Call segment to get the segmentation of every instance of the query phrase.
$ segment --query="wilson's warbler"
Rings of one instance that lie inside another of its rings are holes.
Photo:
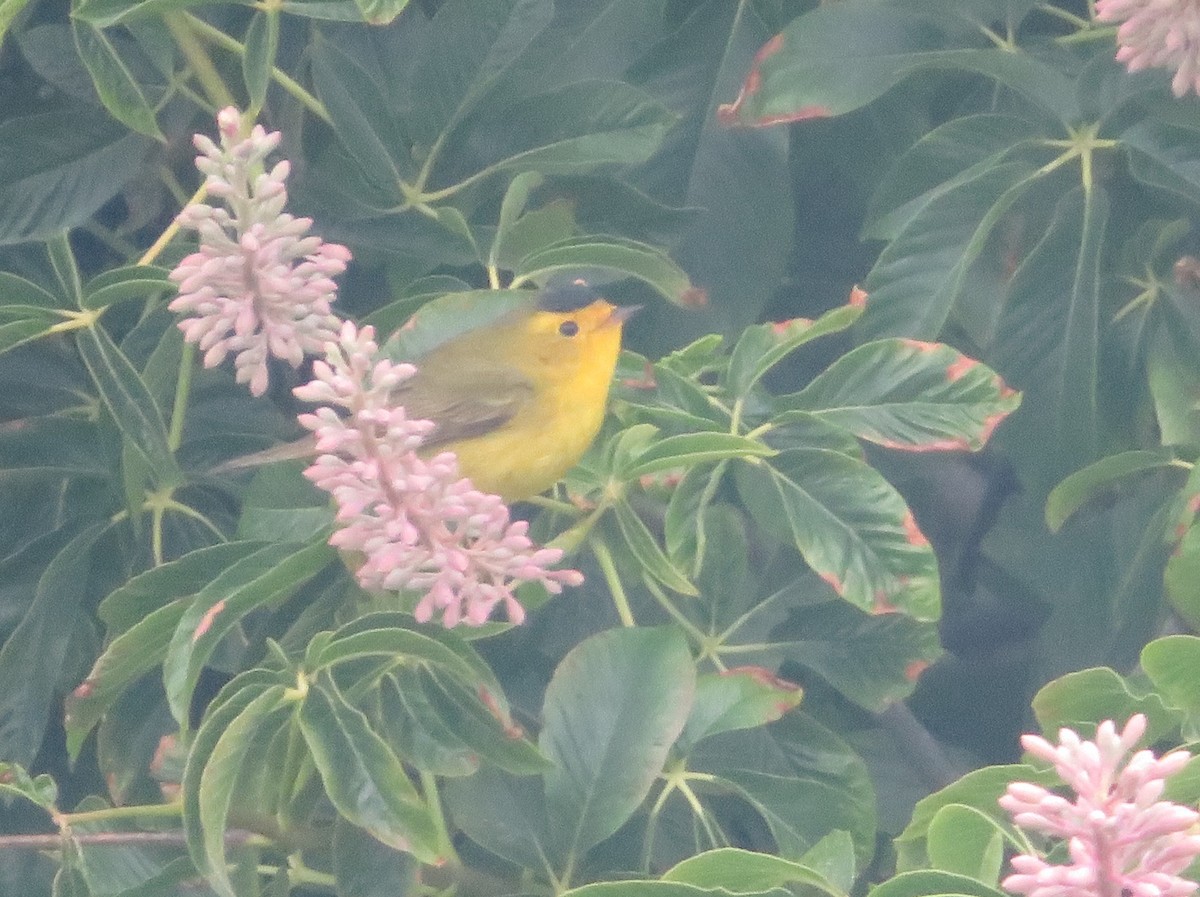
[[[395,404],[404,406],[410,417],[432,420],[437,426],[426,439],[421,453],[451,450],[457,455],[461,471],[481,490],[500,495],[508,503],[543,492],[575,465],[597,435],[605,414],[608,393],[619,353],[623,324],[639,307],[614,307],[584,282],[545,288],[531,306],[508,313],[492,323],[456,336],[416,359],[417,373],[395,390]],[[222,466],[226,469],[311,454],[312,441],[306,440],[309,449],[284,453],[276,448]]]

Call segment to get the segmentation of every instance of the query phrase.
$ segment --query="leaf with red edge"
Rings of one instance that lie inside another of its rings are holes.
[[[872,102],[912,73],[929,68],[960,69],[990,77],[1052,113],[1065,117],[1078,109],[1069,78],[1027,53],[1019,54],[992,47],[962,46],[958,36],[948,31],[946,14],[942,11],[879,3],[875,0],[844,0],[822,5],[797,18],[760,48],[734,102],[718,107],[718,117],[723,124],[760,127],[842,115]]]
[[[804,412],[845,429],[859,437],[889,448],[913,451],[978,450],[987,442],[996,426],[1020,404],[1020,397],[993,370],[945,345],[902,339],[887,339],[865,344],[841,357],[800,392],[781,399],[781,407]]]
[[[817,449],[793,449],[755,464],[739,463],[734,467],[736,485],[751,515],[765,530],[794,545],[811,568],[844,599],[867,612],[899,611],[921,620],[935,620],[940,614],[940,592],[936,557],[900,494],[876,470],[860,460],[839,452]]]
[[[746,666],[703,675],[697,678],[695,699],[683,732],[676,743],[676,749],[685,753],[701,739],[724,732],[760,726],[776,720],[799,705],[803,698],[803,690],[794,683],[780,678],[764,667]]]

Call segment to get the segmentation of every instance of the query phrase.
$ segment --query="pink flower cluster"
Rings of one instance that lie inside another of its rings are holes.
[[[415,373],[415,367],[378,358],[373,329],[345,322],[337,341],[325,345],[325,359],[314,362],[314,379],[293,391],[303,400],[323,405],[313,413],[299,416],[302,424],[316,433],[319,456],[304,475],[335,497],[339,526],[330,543],[365,556],[356,578],[365,589],[424,591],[414,613],[422,623],[440,614],[445,626],[480,625],[488,619],[497,604],[504,603],[509,621],[520,623],[525,612],[512,593],[520,581],[540,581],[552,594],[583,581],[578,571],[547,569],[562,558],[560,549],[539,548],[528,538],[526,522],[510,520],[508,508],[498,496],[481,492],[459,474],[456,456],[447,451],[426,460],[416,453],[434,423],[410,419],[392,397],[392,390]]]
[[[1191,89],[1200,95],[1200,0],[1096,0],[1097,19],[1104,22],[1121,22],[1117,35],[1119,47],[1116,60],[1125,63],[1130,73],[1155,66],[1173,70],[1172,91],[1178,97],[1182,97]]]
[[[226,208],[199,203],[187,206],[178,217],[179,224],[199,232],[199,250],[183,259],[171,274],[181,291],[168,307],[186,317],[179,324],[187,341],[199,344],[207,367],[219,365],[228,354],[234,354],[237,382],[248,383],[251,394],[262,395],[268,387],[268,355],[298,366],[306,353],[318,353],[327,341],[336,338],[338,319],[330,312],[337,288],[332,278],[344,271],[351,253],[344,247],[307,234],[313,221],[284,213],[289,165],[285,159],[266,171],[265,157],[278,146],[281,134],[255,126],[247,138],[239,138],[241,115],[235,108],[226,108],[218,115],[220,145],[200,134],[193,141],[200,152],[195,165],[205,175],[208,194],[224,202]]]
[[[1119,734],[1110,720],[1099,725],[1094,741],[1084,741],[1072,730],[1061,729],[1057,746],[1035,735],[1024,735],[1021,742],[1028,753],[1053,764],[1059,776],[1076,793],[1073,801],[1034,784],[1021,782],[1010,784],[1000,803],[1018,827],[1068,841],[1069,862],[1056,866],[1033,854],[1018,855],[1011,860],[1015,873],[1002,882],[1007,890],[1030,897],[1188,897],[1198,885],[1179,876],[1200,853],[1200,814],[1181,805],[1160,799],[1167,778],[1181,770],[1192,758],[1186,750],[1175,750],[1158,759],[1149,749],[1129,755],[1147,727],[1144,715],[1134,715]]]

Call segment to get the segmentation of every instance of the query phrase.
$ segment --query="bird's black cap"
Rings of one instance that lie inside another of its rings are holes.
[[[541,310],[560,313],[574,311],[585,307],[602,297],[597,290],[580,279],[573,282],[548,285],[538,295],[538,306]]]

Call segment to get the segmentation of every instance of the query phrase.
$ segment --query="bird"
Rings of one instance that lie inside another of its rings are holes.
[[[479,490],[499,495],[508,505],[544,492],[578,462],[600,431],[620,349],[624,324],[641,306],[616,306],[584,281],[543,287],[532,301],[490,323],[451,338],[415,359],[416,373],[396,387],[393,397],[411,419],[432,420],[435,425],[419,449],[424,457],[448,450],[456,454],[460,471]],[[218,472],[313,454],[312,438],[221,464]]]

